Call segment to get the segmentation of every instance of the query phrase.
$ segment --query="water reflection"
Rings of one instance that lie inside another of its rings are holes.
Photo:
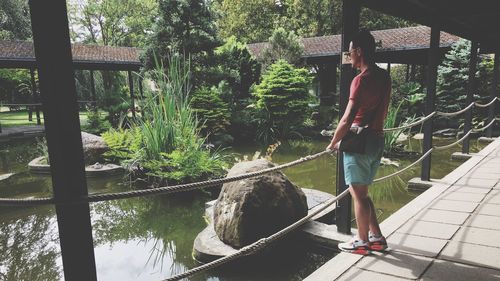
[[[14,281],[23,280],[57,280],[61,279],[62,273],[59,256],[59,246],[58,234],[53,209],[49,208],[35,208],[25,209],[21,212],[5,207],[0,209],[2,215],[0,218],[0,280],[10,280]]]

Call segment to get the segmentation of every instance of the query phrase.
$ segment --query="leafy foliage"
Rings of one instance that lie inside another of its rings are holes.
[[[223,45],[215,49],[215,54],[217,58],[218,70],[221,74],[221,79],[226,81],[231,89],[231,96],[235,99],[248,98],[251,85],[257,82],[260,76],[260,65],[251,55],[246,45],[238,41],[235,36],[230,36]],[[232,103],[232,100],[225,99],[225,102]]]
[[[300,42],[299,37],[295,35],[294,31],[288,32],[283,28],[280,27],[274,31],[272,35],[269,39],[269,46],[263,50],[262,54],[260,55],[259,60],[263,65],[264,70],[271,64],[279,60],[284,60],[291,64],[298,64],[301,58],[303,51],[303,47]]]
[[[109,121],[102,117],[102,113],[96,110],[88,110],[87,113],[87,122],[88,123],[83,126],[83,130],[89,133],[98,135],[110,129],[111,125]]]
[[[156,67],[157,60],[166,65],[169,61],[169,57],[171,53],[180,53],[190,57],[191,63],[193,67],[193,74],[195,76],[195,81],[204,79],[198,79],[199,72],[203,70],[208,62],[207,54],[212,54],[214,49],[219,43],[217,39],[213,17],[206,1],[200,0],[159,0],[159,16],[154,26],[152,35],[149,37],[144,57],[146,69],[152,69]]]
[[[230,112],[229,105],[221,99],[219,89],[216,87],[202,87],[194,92],[191,101],[191,106],[198,119],[200,122],[202,135],[219,134],[225,132],[230,123]]]
[[[147,34],[151,32],[152,20],[157,10],[157,3],[153,0],[86,0],[88,1],[69,2],[69,18],[71,30],[71,34],[74,41],[104,45],[115,46],[129,46],[144,47]]]
[[[103,133],[102,137],[108,146],[110,150],[104,153],[104,157],[108,160],[112,162],[118,163],[127,160],[131,159],[136,158],[141,149],[142,145],[142,136],[138,128],[130,129],[112,129],[111,129]]]
[[[28,39],[32,37],[31,31],[30,16],[29,11],[28,2],[23,0],[4,0],[0,2],[0,40],[24,40]]]
[[[308,114],[308,102],[310,98],[308,94],[308,89],[312,80],[308,71],[302,68],[297,69],[290,64],[283,60],[280,60],[269,67],[268,71],[263,77],[262,83],[256,86],[255,99],[256,97],[256,106],[259,115],[257,116],[259,131],[258,139],[265,142],[286,138],[292,134],[298,125],[302,124]]]

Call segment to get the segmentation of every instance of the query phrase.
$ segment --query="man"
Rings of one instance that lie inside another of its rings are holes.
[[[368,130],[368,138],[364,154],[344,152],[344,162],[345,182],[349,186],[349,190],[354,202],[354,208],[358,230],[358,237],[354,237],[351,241],[339,244],[339,249],[346,252],[367,255],[372,250],[385,250],[387,246],[386,240],[382,234],[377,220],[374,205],[368,194],[368,187],[372,183],[380,163],[384,146],[383,125],[386,117],[390,99],[391,81],[389,74],[375,64],[375,40],[367,30],[362,30],[351,41],[348,55],[354,68],[359,69],[360,73],[352,80],[349,99],[345,112],[340,121],[331,142],[327,147],[328,150],[338,150],[341,139],[353,128],[364,127]]]

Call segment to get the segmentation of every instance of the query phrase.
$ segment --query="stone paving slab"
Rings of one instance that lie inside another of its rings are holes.
[[[478,204],[479,203],[458,201],[446,200],[441,199],[432,203],[429,207],[431,209],[436,209],[452,211],[470,213],[474,211],[478,205]]]
[[[458,185],[457,185],[450,187],[448,190],[448,192],[457,192],[472,193],[476,193],[485,194],[489,193],[492,188],[476,188]]]
[[[457,241],[467,243],[476,244],[493,247],[498,247],[500,251],[500,239],[498,239],[500,236],[500,231],[488,229],[471,227],[462,227],[455,235],[451,241]]]
[[[498,216],[482,215],[477,214],[473,214],[467,221],[464,225],[465,226],[480,228],[491,229],[496,230],[500,230],[500,217]]]
[[[343,281],[347,281],[355,279],[355,280],[360,281],[406,281],[410,279],[407,279],[398,277],[379,273],[365,270],[361,270],[357,269],[358,270],[350,270],[343,275],[338,279],[337,280]]]
[[[484,203],[493,204],[500,204],[500,191],[498,190],[493,190],[485,197],[484,202]]]
[[[459,225],[463,224],[467,219],[469,217],[469,213],[441,210],[428,209],[424,210],[416,216],[417,220],[443,223]]]
[[[435,260],[430,267],[424,274],[420,280],[423,281],[432,281],[455,280],[469,280],[473,281],[477,280],[486,281],[500,280],[500,271],[491,269],[483,268],[479,269],[473,266],[441,260]]]
[[[430,257],[436,257],[446,244],[448,240],[445,240],[413,235],[407,234],[398,233],[394,233],[387,239],[390,251],[395,251],[400,252],[420,255]]]
[[[474,187],[487,188],[492,187],[497,184],[497,180],[495,179],[486,179],[468,178],[463,178],[456,182],[456,184],[461,185],[469,186],[470,187]]]
[[[486,194],[477,193],[471,194],[473,193],[457,192],[447,192],[438,198],[441,198],[439,199],[458,201],[462,201],[473,202],[477,203],[482,201],[486,195]]]
[[[473,171],[476,171],[474,172],[485,173],[500,174],[500,169],[497,168],[499,167],[494,167],[482,166],[484,167],[479,167]]]
[[[485,215],[500,216],[500,205],[498,204],[483,204],[479,207],[478,207],[475,213]]]
[[[408,255],[406,254],[393,251],[386,253],[377,253],[363,258],[356,266],[357,267],[363,269],[385,274],[387,274],[410,279],[416,279],[420,277],[432,261],[432,259],[425,257]]]
[[[496,269],[500,269],[500,248],[486,246],[474,244],[464,243],[462,242],[452,241],[449,242],[440,255],[439,258],[463,263],[474,265],[484,266]],[[472,280],[478,280],[477,278]]]
[[[489,179],[500,180],[500,173],[496,173],[478,172],[474,171],[464,176],[466,177],[463,178],[480,179]]]
[[[456,232],[459,228],[459,226],[455,225],[422,221],[412,220],[403,225],[399,230],[398,228],[397,233],[402,233],[428,237],[432,238],[445,239],[450,239]]]

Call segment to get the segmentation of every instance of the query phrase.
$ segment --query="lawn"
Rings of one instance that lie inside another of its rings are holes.
[[[32,121],[28,121],[28,111],[24,110],[18,111],[9,111],[9,109],[3,106],[0,110],[0,125],[3,127],[20,126],[33,125],[37,125],[36,114],[37,113],[33,112],[32,117]],[[79,111],[80,123],[81,125],[85,125],[87,122],[87,111]],[[43,112],[40,112],[40,117],[43,125]]]

